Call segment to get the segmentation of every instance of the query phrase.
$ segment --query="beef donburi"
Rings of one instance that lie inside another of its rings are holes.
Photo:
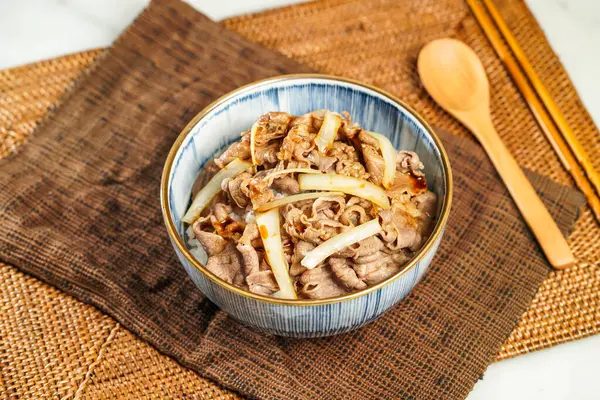
[[[193,201],[182,221],[187,224],[188,244],[194,254],[201,245],[209,256],[205,267],[222,280],[257,294],[292,299],[300,298],[317,299],[334,297],[360,290],[383,281],[400,271],[431,234],[436,216],[437,196],[428,189],[422,163],[416,153],[402,150],[396,151],[386,136],[362,129],[347,113],[339,114],[325,109],[298,116],[283,112],[270,112],[262,116],[220,155],[206,165],[197,178],[192,193]]]

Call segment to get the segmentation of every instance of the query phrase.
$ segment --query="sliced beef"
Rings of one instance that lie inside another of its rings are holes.
[[[328,156],[333,157],[337,160],[335,166],[335,173],[342,175],[349,176],[361,179],[368,179],[369,175],[360,161],[359,155],[354,146],[340,141],[335,141],[328,153]]]
[[[321,110],[317,110],[310,113],[310,114],[312,118],[312,126],[316,133],[317,132],[319,131],[323,123],[325,115],[329,110],[323,109]]]
[[[245,227],[245,222],[241,220],[241,218],[233,212],[232,206],[217,201],[211,208],[211,213],[209,216],[209,220],[216,233],[226,238],[239,238]]]
[[[363,281],[359,279],[355,271],[352,267],[352,263],[349,259],[345,258],[340,258],[330,257],[328,261],[332,271],[336,277],[338,279],[344,284],[347,289],[352,290],[358,290],[366,288],[368,286]]]
[[[325,217],[316,219],[318,220],[311,222],[310,230],[315,229],[318,233],[318,237],[321,241],[325,241],[330,239],[340,233],[344,231],[346,227],[339,222]]]
[[[283,212],[284,221],[283,226],[285,232],[297,240],[302,240],[317,245],[343,231],[347,227],[322,213],[308,217],[312,212],[308,209],[303,210],[291,204],[287,204]]]
[[[194,235],[203,246],[207,253],[209,257],[220,253],[224,250],[227,243],[227,240],[219,235],[203,231],[200,226],[200,222],[196,221],[193,226]]]
[[[301,116],[297,116],[293,117],[289,124],[290,130],[294,127],[298,125],[305,125],[308,129],[310,133],[317,133],[318,131],[319,130],[314,127],[314,118],[313,113],[309,113]]]
[[[270,268],[261,270],[261,266],[264,262],[264,253],[256,250],[254,243],[260,237],[257,225],[252,223],[247,225],[243,233],[238,242],[236,247],[242,256],[244,265],[245,280],[249,290],[254,293],[270,295],[277,291],[278,287],[273,274]]]
[[[381,236],[387,247],[392,250],[398,250],[406,248],[413,250],[418,249],[422,242],[422,237],[418,230],[417,220],[400,207],[395,207],[393,205],[391,210],[383,210],[379,212],[380,222],[383,229]]]
[[[251,202],[254,207],[270,202],[274,199],[274,193],[270,188],[273,182],[273,178],[269,175],[276,169],[271,169],[258,172],[252,177],[243,181],[240,188],[243,194],[250,199]]]
[[[358,134],[359,134],[361,130],[360,126],[356,123],[352,123],[349,113],[344,111],[343,114],[344,118],[341,126],[339,131],[344,136],[350,139],[354,138]]]
[[[384,160],[377,150],[375,150],[372,146],[368,145],[363,145],[363,156],[365,161],[366,169],[369,174],[369,180],[373,183],[377,185],[381,185],[383,177],[385,166]]]
[[[427,192],[413,198],[413,200],[417,205],[417,207],[422,214],[426,214],[429,216],[436,216],[437,200],[437,195],[431,191],[427,191]]]
[[[225,223],[229,217],[229,215],[232,211],[232,207],[230,205],[222,203],[216,203],[215,205],[214,203],[212,210],[213,210],[213,214],[218,222],[223,223]]]
[[[238,251],[242,254],[244,263],[244,271],[246,276],[248,276],[255,272],[259,272],[260,259],[256,250],[252,243],[255,240],[260,237],[257,225],[255,223],[251,223],[246,226],[242,235],[239,239],[237,245]]]
[[[426,192],[413,198],[412,200],[416,205],[421,214],[421,216],[417,218],[418,232],[423,237],[428,237],[433,229],[437,207],[437,198],[436,194],[430,191]]]
[[[389,197],[393,200],[398,197],[407,194],[414,197],[427,191],[427,183],[424,175],[416,175],[412,172],[398,172],[397,170],[393,184],[386,192]]]
[[[358,137],[360,141],[363,145],[367,145],[370,146],[379,152],[380,148],[379,141],[365,131],[360,131],[358,135]]]
[[[308,125],[299,124],[292,127],[289,131],[286,137],[282,141],[280,150],[277,157],[281,160],[288,161],[294,160],[297,161],[308,161],[307,156],[314,147],[314,139],[316,134],[311,132],[311,130]]]
[[[304,239],[303,236],[309,224],[307,215],[303,211],[291,204],[287,204],[283,209],[283,214],[284,222],[283,227],[287,234],[293,238],[300,239]],[[312,240],[308,240],[309,242],[314,243]]]
[[[260,259],[258,253],[255,248],[248,243],[244,243],[240,241],[236,247],[241,254],[243,258],[245,276],[248,277],[255,273],[259,271]]]
[[[380,239],[376,236],[372,236],[358,242],[358,246],[355,253],[354,258],[358,258],[363,257],[370,256],[379,252],[383,248],[383,244]]]
[[[223,168],[232,161],[237,158],[244,160],[250,160],[251,157],[250,152],[250,135],[249,131],[245,131],[240,140],[235,142],[228,147],[220,156],[214,159],[214,163],[220,168]]]
[[[419,249],[421,245],[422,241],[422,237],[416,229],[412,227],[406,227],[398,230],[397,244],[397,248],[401,249],[406,248],[415,251]]]
[[[287,168],[310,168],[312,164],[311,163],[310,161],[300,161],[292,160],[287,163]]]
[[[346,247],[343,249],[335,253],[333,257],[342,258],[352,258],[357,259],[357,258],[370,256],[376,253],[383,248],[383,244],[380,239],[376,236],[372,236]]]
[[[399,251],[389,252],[389,249],[385,248],[384,247],[383,251],[390,255],[392,259],[392,260],[398,267],[402,267],[403,266],[410,260],[410,256],[406,253],[403,251]]]
[[[311,166],[315,166],[318,170],[324,173],[335,173],[335,165],[338,160],[335,157],[323,155],[316,150],[312,150],[308,155],[306,159],[310,162]]]
[[[364,208],[358,205],[353,205],[346,208],[340,216],[339,221],[344,224],[350,226],[357,226],[361,224],[366,223],[369,219],[366,212]]]
[[[311,251],[315,246],[308,242],[301,240],[295,244],[294,251],[290,265],[290,274],[292,277],[296,277],[300,275],[307,270],[306,267],[302,266],[301,262],[307,252]]]
[[[396,169],[401,172],[408,173],[406,172],[411,172],[416,175],[423,175],[421,171],[424,167],[423,163],[420,161],[419,157],[415,152],[402,150],[398,152],[396,162]]]
[[[250,275],[246,277],[246,281],[248,285],[249,290],[254,293],[265,295],[271,295],[279,290],[279,288],[275,279],[273,272],[269,270],[270,271],[259,271]]]
[[[278,142],[272,143],[267,145],[255,148],[257,165],[273,166],[279,161],[277,155],[279,151],[280,144]]]
[[[335,141],[332,145],[330,149],[327,154],[330,156],[335,158],[339,161],[347,160],[352,161],[360,161],[359,155],[354,146],[348,144],[341,141]]]
[[[299,185],[297,180],[289,176],[283,176],[285,177],[278,178],[273,181],[272,187],[278,190],[279,192],[291,195],[299,193],[300,191]]]
[[[253,126],[252,130],[255,130],[254,145],[256,162],[258,165],[273,164],[278,162],[277,154],[281,145],[281,139],[286,136],[289,124],[292,118],[290,114],[283,112],[270,112],[260,117]]]
[[[242,287],[244,286],[243,261],[241,254],[237,250],[234,242],[212,233],[194,230],[197,239],[205,249],[208,255],[208,260],[206,266],[208,270],[224,281]]]
[[[314,299],[320,299],[334,297],[342,295],[348,292],[342,283],[337,279],[329,266],[325,266],[307,270],[301,275],[298,281],[301,287],[298,293],[303,297]]]
[[[312,205],[312,218],[315,219],[323,218],[323,217],[337,221],[340,217],[344,211],[345,207],[345,199],[343,196],[339,196],[326,196],[317,198]]]
[[[395,243],[398,236],[398,230],[393,222],[393,215],[391,210],[380,210],[379,213],[380,224],[382,227],[382,231],[380,235],[385,243],[388,243],[395,247]]]
[[[249,172],[243,172],[231,179],[223,181],[222,186],[223,190],[228,192],[232,200],[240,207],[246,207],[249,202],[249,197],[244,193],[248,193],[248,185],[249,181],[252,176]]]
[[[335,171],[337,174],[347,176],[354,177],[359,179],[368,180],[371,175],[366,171],[364,166],[358,161],[344,160],[336,162]]]
[[[365,211],[369,211],[372,207],[372,203],[365,199],[361,198],[357,196],[352,196],[347,202],[347,207],[353,206],[354,205],[358,205],[362,207]]]
[[[380,185],[382,181],[385,167],[384,159],[380,153],[379,144],[377,140],[363,131],[361,131],[358,136],[361,143],[362,154],[366,167],[366,169],[370,176],[369,180],[376,185]]]
[[[380,255],[374,260],[355,260],[354,269],[356,271],[358,278],[365,282],[369,286],[374,285],[385,280],[400,271],[401,267],[394,263],[393,259],[388,255],[380,251]]]

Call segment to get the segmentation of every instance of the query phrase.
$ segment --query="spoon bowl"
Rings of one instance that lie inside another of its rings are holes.
[[[483,107],[489,105],[489,84],[485,70],[480,60],[471,48],[458,40],[450,39],[441,39],[429,43],[421,51],[418,61],[418,68],[423,84],[435,101],[452,114],[456,111],[467,111],[479,107]],[[452,79],[444,80],[439,78],[452,73]]]

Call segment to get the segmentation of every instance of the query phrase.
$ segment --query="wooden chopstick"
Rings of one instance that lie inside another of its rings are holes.
[[[584,194],[598,222],[600,222],[600,199],[588,180],[579,167],[577,161],[554,124],[546,109],[540,101],[519,66],[504,47],[502,38],[495,28],[493,23],[477,0],[466,0],[477,20],[498,56],[504,64],[520,91],[549,142],[557,154],[564,167],[572,176],[577,186]]]
[[[561,133],[566,142],[590,180],[598,195],[600,195],[600,175],[594,168],[585,150],[576,137],[566,120],[563,114],[540,79],[512,33],[501,16],[498,10],[491,0],[482,0],[494,22],[500,31],[525,74],[531,83],[548,112]]]

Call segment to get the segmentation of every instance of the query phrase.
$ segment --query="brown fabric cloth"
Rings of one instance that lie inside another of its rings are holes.
[[[0,162],[0,258],[107,312],[135,333],[185,365],[241,393],[259,398],[408,398],[431,399],[464,397],[495,355],[548,272],[547,264],[483,152],[469,139],[442,134],[454,168],[455,200],[446,235],[430,271],[408,298],[376,322],[356,332],[319,340],[294,340],[258,334],[232,320],[201,296],[173,255],[160,214],[158,185],[163,162],[174,138],[192,116],[220,94],[257,79],[282,73],[303,72],[308,69],[227,31],[178,1],[160,0],[143,13],[56,112],[50,115],[19,154]],[[533,181],[564,231],[571,226],[583,201],[578,193],[536,175]]]

